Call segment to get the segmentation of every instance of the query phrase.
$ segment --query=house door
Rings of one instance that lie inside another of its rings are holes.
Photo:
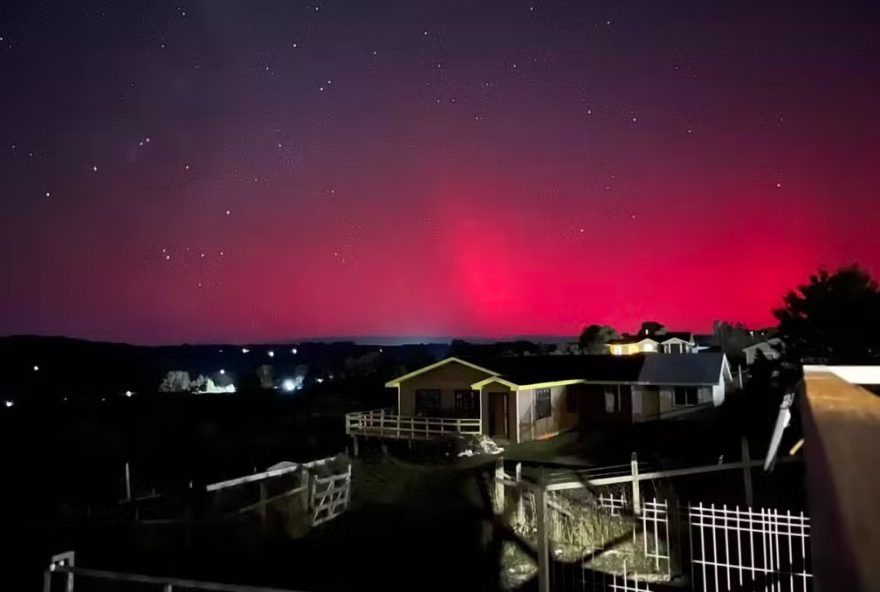
[[[489,437],[508,439],[508,427],[509,423],[508,418],[508,393],[502,392],[489,392]]]

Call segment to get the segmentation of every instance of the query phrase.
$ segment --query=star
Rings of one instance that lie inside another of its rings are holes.
[[[48,191],[46,192],[45,193],[45,197],[51,197],[51,193]]]
[[[92,171],[95,172],[99,171],[98,170],[98,166],[97,165],[93,165],[92,167]]]
[[[227,209],[225,212],[225,213],[227,216],[231,215],[231,210]]]

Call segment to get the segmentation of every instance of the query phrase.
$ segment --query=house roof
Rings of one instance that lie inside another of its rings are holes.
[[[722,373],[727,368],[725,354],[718,352],[695,354],[657,354],[622,356],[599,355],[563,356],[530,356],[499,358],[479,361],[480,366],[491,368],[497,373],[471,386],[477,388],[493,381],[508,385],[512,388],[551,383],[618,383],[672,385],[709,385],[718,383]]]
[[[385,384],[386,387],[396,387],[402,382],[448,364],[453,363],[458,363],[472,368],[485,373],[489,376],[497,375],[497,372],[488,369],[463,359],[455,357],[449,357],[432,364],[403,375],[390,381]]]
[[[612,345],[623,344],[629,344],[638,343],[645,340],[651,340],[657,343],[663,343],[675,339],[681,340],[690,343],[694,342],[693,334],[690,332],[668,332],[661,334],[646,334],[626,335],[620,338],[609,340],[608,343]]]

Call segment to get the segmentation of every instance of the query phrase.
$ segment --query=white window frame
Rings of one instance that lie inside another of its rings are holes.
[[[622,412],[622,398],[620,390],[620,385],[606,385],[604,390],[605,394],[605,414],[614,414]],[[609,410],[609,406],[614,409]]]
[[[672,396],[673,407],[681,408],[698,406],[700,403],[700,387],[691,385],[689,386],[677,386],[673,387],[673,398]],[[679,389],[685,389],[684,399],[686,403],[680,404],[676,401],[676,396]],[[696,395],[696,399],[694,403],[687,403],[688,395],[688,389],[694,389]]]

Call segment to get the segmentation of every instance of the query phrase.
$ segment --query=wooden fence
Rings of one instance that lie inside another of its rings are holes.
[[[404,416],[394,414],[390,409],[376,410],[350,413],[346,415],[346,434],[353,436],[370,436],[382,438],[410,440],[426,440],[456,434],[481,434],[481,418],[451,418]]]

